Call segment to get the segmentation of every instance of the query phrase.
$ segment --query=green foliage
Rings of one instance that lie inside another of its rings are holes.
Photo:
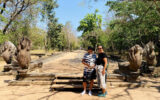
[[[1,44],[8,40],[8,36],[3,34],[4,33],[0,32],[0,44]]]
[[[36,27],[32,27],[34,28],[31,28],[29,32],[30,34],[30,38],[32,42],[32,49],[44,49],[45,47],[45,40],[46,32],[43,30]]]
[[[83,35],[84,34],[89,31],[89,32],[94,30],[95,29],[99,28],[100,29],[101,29],[102,21],[102,16],[101,15],[97,15],[98,10],[96,10],[95,13],[88,14],[84,17],[85,18],[81,20],[80,23],[79,27],[76,29],[79,31],[83,31]]]
[[[79,48],[79,43],[77,37],[76,38],[75,34],[73,30],[70,22],[66,22],[66,23],[62,29],[61,35],[62,39],[61,37],[62,41],[61,39],[62,42],[63,48],[65,50],[73,50]]]
[[[32,42],[32,49],[44,49],[45,45],[44,42],[45,44],[45,37],[46,33],[45,31],[34,26],[32,27],[28,26],[30,25],[29,21],[28,23],[27,20],[23,21],[23,20],[18,22],[14,22],[10,30],[10,34],[4,35],[7,36],[10,41],[11,41],[16,45],[17,45],[20,39],[20,38],[24,36],[29,38]]]
[[[118,1],[108,1],[106,5],[110,6],[110,11],[114,11],[115,13],[116,19],[110,22],[109,25],[109,26],[111,30],[110,35],[110,40],[108,41],[113,47],[113,43],[116,50],[126,50],[132,46],[136,44],[140,44],[150,42],[148,41],[152,41],[157,42],[160,32],[160,25],[159,20],[160,22],[160,16],[158,12],[157,13],[157,9],[153,2],[147,1],[145,2],[141,0],[136,0],[132,2],[122,1]],[[160,5],[160,3],[157,4]]]
[[[18,43],[20,38],[24,37],[22,36],[29,37],[30,39],[31,33],[30,34],[31,26],[31,21],[33,21],[28,19],[28,18],[23,19],[15,20],[12,24],[12,25],[8,31],[9,34],[7,34],[11,42],[12,41],[16,46]]]
[[[42,49],[44,48],[49,50],[50,49],[55,49],[62,50],[65,45],[63,40],[65,40],[64,34],[61,34],[61,32],[63,25],[58,23],[58,19],[56,18],[55,17],[55,13],[54,9],[58,7],[57,0],[12,0],[4,0],[1,2],[0,9],[0,20],[2,31],[1,33],[7,33],[4,35],[0,34],[0,43],[4,42],[5,40],[9,40],[15,44],[16,45],[21,37],[25,36],[29,38],[32,42],[32,49]],[[36,27],[37,17],[39,20],[39,16],[41,13],[43,21],[47,21],[48,27],[47,33],[41,29],[40,29]],[[4,32],[4,30],[6,27],[6,31]],[[5,7],[2,5],[6,5]],[[20,9],[22,8],[23,10]],[[24,9],[23,7],[24,5]]]
[[[97,45],[102,45],[105,50],[107,49],[109,44],[107,43],[109,40],[109,36],[107,32],[101,31],[102,32],[97,32],[99,33],[98,36],[98,41]]]
[[[83,48],[88,48],[86,47],[91,46],[95,48],[96,49],[98,45],[102,45],[104,49],[107,49],[108,45],[107,43],[109,40],[109,38],[108,35],[109,37],[108,33],[100,29],[97,29],[90,32],[87,32],[85,36],[81,37],[81,44]]]
[[[95,13],[88,14],[84,17],[85,18],[81,20],[80,23],[79,27],[76,29],[79,31],[83,31],[81,41],[82,41],[81,43],[82,47],[87,48],[88,46],[92,46],[92,47],[96,48],[96,47],[98,44],[100,40],[98,39],[101,33],[103,33],[102,29],[101,31],[102,21],[102,17],[101,15],[97,15],[98,10],[96,8]]]
[[[5,22],[3,23],[7,23],[7,21],[6,17],[4,17],[1,13],[0,16],[0,21]]]
[[[57,2],[56,0],[45,0],[47,1],[43,3],[43,10],[42,8],[43,14],[46,16],[43,16],[43,18],[46,17],[48,21],[48,26],[47,39],[46,48],[48,51],[51,47],[53,49],[57,49],[61,50],[63,48],[63,44],[61,40],[62,37],[61,34],[60,35],[63,25],[58,23],[58,19],[56,18],[55,17],[55,13],[54,9],[58,7]]]
[[[61,45],[61,34],[60,33],[63,26],[63,25],[55,23],[49,23],[48,27],[47,38],[48,41],[46,42],[49,44],[46,44],[50,47],[48,48],[57,49],[58,48],[59,50],[62,46]]]

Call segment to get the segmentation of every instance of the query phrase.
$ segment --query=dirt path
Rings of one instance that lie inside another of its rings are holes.
[[[81,62],[82,58],[84,54],[84,51],[76,51],[74,52],[69,52],[65,53],[62,55],[61,55],[55,59],[51,62],[47,63],[45,63],[43,68],[44,72],[48,72],[47,73],[49,72],[58,73],[78,73],[76,74],[84,72],[83,71],[83,67],[84,67]]]
[[[117,88],[111,87],[107,89],[108,93],[107,97],[105,98],[100,98],[95,95],[91,96],[87,95],[81,96],[80,93],[82,91],[76,90],[78,91],[54,91],[50,92],[49,89],[51,87],[47,86],[8,86],[6,82],[9,80],[13,80],[15,78],[11,76],[0,76],[0,100],[160,100],[160,87],[142,88],[143,87],[137,88]],[[59,57],[55,58],[54,59],[53,61],[46,63],[45,63],[43,68],[44,72],[49,73],[73,73],[82,74],[84,66],[81,64],[81,60],[85,52],[83,51],[74,51],[76,52],[71,52],[65,53]],[[113,70],[117,68],[117,63],[110,63],[109,73],[112,73]],[[94,94],[96,94],[96,91],[94,91]]]

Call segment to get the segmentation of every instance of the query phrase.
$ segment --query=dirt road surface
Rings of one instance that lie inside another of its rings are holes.
[[[12,80],[15,78],[12,76],[0,76],[0,100],[160,100],[160,87],[156,87],[144,88],[141,87],[137,88],[126,88],[128,87],[120,88],[115,88],[113,87],[107,88],[108,94],[106,97],[107,98],[101,98],[97,97],[96,92],[95,90],[93,96],[88,96],[90,95],[86,94],[83,96],[79,95],[81,91],[77,90],[78,91],[49,91],[50,86],[40,86],[36,85],[30,86],[8,86],[7,81]],[[49,62],[44,64],[43,68],[43,72],[50,73],[73,73],[82,74],[83,72],[83,67],[85,67],[81,64],[81,60],[85,52],[83,51],[77,51],[73,52],[69,52],[65,53],[59,57],[58,57],[52,61]],[[110,63],[109,72],[110,73],[112,73],[113,70],[117,68],[117,63],[113,62],[115,63]]]

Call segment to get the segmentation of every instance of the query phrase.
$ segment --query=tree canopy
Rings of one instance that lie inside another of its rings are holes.
[[[80,24],[77,29],[78,31],[82,31],[82,35],[81,39],[82,47],[87,48],[89,45],[95,48],[97,46],[98,42],[99,34],[98,34],[100,31],[100,35],[103,31],[101,30],[102,24],[102,16],[97,14],[98,13],[98,9],[96,9],[94,13],[88,14],[80,21]]]
[[[139,45],[145,44],[150,41],[153,41],[156,45],[159,41],[160,35],[160,9],[159,11],[160,2],[156,0],[151,1],[145,0],[119,0],[107,1],[105,5],[109,7],[109,11],[114,13],[114,18],[109,22],[108,22],[107,26],[102,26],[102,23],[105,23],[105,21],[102,22],[102,15],[98,14],[98,10],[96,8],[95,12],[86,14],[83,19],[79,22],[79,26],[77,27],[77,31],[81,31],[83,33],[78,39],[73,30],[71,23],[68,22],[64,25],[59,22],[57,17],[56,19],[56,14],[55,9],[59,7],[57,0],[0,0],[0,22],[1,26],[0,35],[0,43],[5,42],[3,41],[9,40],[16,44],[20,38],[24,36],[28,37],[32,40],[34,45],[34,49],[40,48],[44,48],[47,50],[51,49],[58,50],[71,50],[75,49],[79,47],[87,48],[89,46],[95,47],[96,49],[97,45],[102,45],[105,49],[113,51],[119,51],[128,50],[132,46],[136,44],[141,44]],[[42,30],[36,26],[37,22],[39,19],[47,24],[47,30]],[[92,0],[97,2],[99,0]]]
[[[98,10],[96,8],[95,13],[88,14],[84,17],[85,18],[81,20],[80,23],[80,24],[77,29],[79,31],[83,31],[82,35],[83,34],[86,34],[84,33],[92,31],[95,29],[99,29],[97,28],[101,29],[102,23],[102,16],[101,15],[97,15]]]
[[[160,29],[160,22],[159,24],[160,19],[160,15],[158,11],[157,10],[156,5],[154,5],[154,2],[148,1],[144,2],[143,0],[135,0],[132,2],[122,1],[118,1],[118,0],[116,1],[109,1],[105,4],[110,7],[110,11],[114,11],[116,19],[112,20],[109,24],[110,30],[111,28],[110,39],[111,37],[110,42],[112,42],[116,48],[116,49],[121,50],[125,50],[136,44],[142,44],[151,41],[157,42],[159,37]],[[158,4],[160,5],[159,2]]]

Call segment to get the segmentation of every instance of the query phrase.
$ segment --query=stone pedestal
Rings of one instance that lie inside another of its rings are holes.
[[[137,80],[138,76],[140,75],[140,71],[139,70],[135,71],[129,69],[129,62],[120,62],[119,64],[118,62],[118,65],[119,69],[121,75],[122,73],[125,77],[125,81],[133,82]]]

